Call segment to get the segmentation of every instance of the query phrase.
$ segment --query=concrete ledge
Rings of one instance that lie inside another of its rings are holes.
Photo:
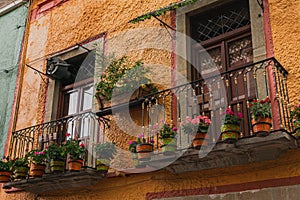
[[[65,190],[75,189],[76,190],[96,184],[100,179],[107,177],[103,173],[90,169],[86,169],[79,172],[68,172],[61,174],[45,174],[40,178],[31,178],[22,180],[14,181],[3,184],[3,188],[7,190],[7,192],[11,192],[11,188],[15,188],[20,189],[37,194],[46,194],[52,191]]]
[[[221,142],[216,143],[215,146],[211,146],[205,149],[198,150],[192,149],[177,151],[175,155],[171,156],[165,156],[161,154],[153,155],[151,160],[146,164],[153,169],[160,169],[165,168],[173,173],[178,173],[192,171],[197,171],[207,169],[226,167],[231,166],[268,160],[273,160],[279,157],[280,154],[290,149],[297,148],[297,140],[293,137],[286,133],[281,131],[276,131],[265,137],[258,137],[254,136],[240,139],[234,144],[228,144]]]

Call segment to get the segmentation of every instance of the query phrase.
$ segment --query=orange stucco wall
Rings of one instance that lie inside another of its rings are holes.
[[[299,61],[300,55],[299,47],[300,43],[299,34],[300,36],[300,12],[299,14],[300,3],[299,1],[287,0],[283,1],[279,0],[269,0],[270,6],[270,18],[274,49],[274,55],[283,66],[289,73],[288,78],[288,84],[289,94],[292,104],[298,104],[300,101],[299,93],[300,75]]]
[[[130,39],[128,35],[118,42],[112,39],[130,29],[139,28],[160,27],[157,20],[149,20],[136,24],[128,24],[129,20],[144,13],[166,5],[175,0],[139,1],[124,1],[118,0],[114,1],[102,0],[70,0],[39,17],[30,23],[30,33],[26,55],[26,63],[40,70],[45,72],[45,59],[35,60],[41,57],[59,51],[98,34],[106,32],[108,39],[107,50],[113,52],[118,52],[119,44]],[[294,150],[287,152],[276,160],[218,169],[208,170],[178,174],[173,174],[163,171],[104,179],[94,186],[83,189],[84,196],[79,190],[65,193],[59,193],[38,197],[38,199],[145,199],[147,193],[188,189],[244,183],[255,181],[300,176],[299,164],[300,160],[300,151]],[[300,81],[299,77],[300,71],[297,60],[300,56],[299,47],[299,1],[289,0],[269,0],[272,34],[274,45],[274,54],[285,68],[290,72],[288,81],[290,96],[294,103],[300,100],[298,93]],[[40,76],[26,67],[25,72],[17,124],[17,129],[43,122],[46,84],[41,80]],[[127,54],[142,59],[147,63],[157,63],[171,67],[171,54],[167,51],[148,48],[130,52]],[[163,48],[171,49],[171,39],[166,31],[161,30],[157,33],[148,33],[144,35],[131,35],[131,37],[138,37],[145,42],[153,40],[166,41]],[[34,195],[22,192],[7,194],[1,189],[0,199],[34,199]],[[43,0],[34,1],[33,9],[37,7]],[[167,22],[171,22],[167,13],[163,18]],[[132,42],[133,47],[139,44]]]

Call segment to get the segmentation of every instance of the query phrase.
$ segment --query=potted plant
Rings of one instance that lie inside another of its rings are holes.
[[[147,142],[145,138],[144,139],[143,134],[139,134],[138,137],[136,148],[136,152],[138,153],[138,160],[141,161],[147,161],[151,160],[151,158],[153,150],[153,145],[154,141],[152,140],[151,140]]]
[[[50,171],[53,173],[61,173],[64,171],[65,167],[65,161],[66,153],[64,150],[63,146],[59,145],[55,143],[54,143],[45,148],[48,150],[46,152],[48,161],[50,164]]]
[[[32,177],[41,177],[44,173],[46,168],[46,164],[45,164],[47,159],[47,155],[46,155],[45,151],[35,150],[33,150],[27,153],[28,157],[31,162],[30,165],[30,170],[29,175]]]
[[[228,143],[233,143],[237,141],[239,137],[240,131],[240,126],[243,116],[241,112],[239,112],[236,114],[234,113],[230,107],[226,109],[225,113],[223,113],[224,117],[224,121],[221,127],[221,133],[222,141]]]
[[[178,128],[176,127],[171,127],[173,126],[169,124],[164,122],[162,128],[161,128],[158,130],[158,126],[156,125],[153,126],[156,134],[158,132],[159,136],[159,140],[160,138],[162,144],[161,147],[164,155],[174,155],[177,147],[177,141],[176,137]]]
[[[29,165],[28,161],[28,157],[26,154],[25,156],[21,158],[17,158],[11,162],[13,162],[12,168],[13,172],[13,178],[16,179],[25,179],[28,175],[29,170],[28,163]]]
[[[94,147],[96,154],[97,160],[96,167],[97,171],[101,171],[102,172],[107,173],[108,170],[110,165],[110,162],[113,158],[116,153],[116,148],[114,143],[108,142],[104,142],[106,143],[98,144]]]
[[[271,129],[272,124],[271,119],[271,107],[270,103],[271,103],[270,99],[267,97],[266,99],[262,100],[253,100],[249,105],[252,117],[252,121],[251,121],[253,133],[258,136],[265,136],[269,134]]]
[[[109,99],[110,101],[114,91],[118,94],[122,94],[126,95],[132,92],[133,89],[137,86],[142,86],[133,93],[130,99],[134,99],[147,94],[150,92],[154,92],[158,90],[151,84],[149,73],[149,69],[144,67],[143,63],[140,61],[135,62],[132,66],[129,61],[128,58],[124,56],[119,59],[113,59],[99,77],[99,81],[96,85],[96,97],[100,108],[106,107],[110,105]],[[122,101],[127,98],[126,96],[118,98]],[[118,103],[124,103],[123,101]]]
[[[298,104],[298,105],[294,107],[295,108],[291,111],[290,120],[290,121],[293,125],[294,129],[294,134],[293,134],[298,140],[300,137],[300,104]]]
[[[3,160],[0,161],[0,183],[4,183],[9,182],[12,172],[11,169],[12,171],[12,165],[13,163],[8,158],[4,157]]]
[[[63,147],[65,152],[69,157],[68,164],[68,169],[71,171],[76,171],[76,172],[80,171],[83,164],[83,160],[86,152],[85,145],[78,140],[70,138],[71,139],[68,139]],[[71,134],[66,134],[66,137],[69,137],[70,135]]]
[[[182,126],[185,133],[192,136],[193,137],[192,144],[193,148],[200,149],[198,148],[204,147],[208,145],[208,139],[207,134],[210,123],[211,125],[211,121],[207,116],[201,115],[199,115],[192,119],[190,116],[187,116],[185,121],[181,123],[181,127]]]

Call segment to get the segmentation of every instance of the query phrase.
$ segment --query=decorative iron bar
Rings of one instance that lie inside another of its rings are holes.
[[[278,113],[276,116],[273,112],[273,127],[280,127],[273,130],[274,131],[281,129],[291,132],[292,128],[289,122],[290,114],[290,108],[287,85],[286,81],[288,73],[275,58],[271,58],[250,64],[216,75],[206,75],[205,79],[201,79],[151,94],[137,100],[130,102],[130,105],[144,104],[145,108],[141,117],[144,122],[144,116],[151,115],[149,108],[152,104],[155,111],[155,105],[164,102],[165,105],[169,103],[171,111],[164,113],[164,118],[175,126],[179,126],[186,116],[194,117],[198,114],[206,115],[210,117],[213,123],[217,124],[221,124],[220,113],[224,112],[227,107],[232,108],[235,113],[242,112],[244,117],[242,121],[240,137],[252,137],[251,116],[249,105],[255,99],[265,99],[267,96],[271,98],[272,111]],[[179,147],[187,147],[183,143],[189,142],[190,138],[186,138],[183,130],[179,127],[179,134],[177,138]],[[111,113],[111,109],[120,110],[121,113],[123,105],[121,104],[110,108],[105,109],[97,113],[100,117]],[[219,126],[215,126],[215,130],[210,131],[211,135],[211,141],[218,141],[220,134]],[[148,121],[143,124],[143,132],[148,133],[152,132],[151,127],[155,122]],[[274,90],[270,90],[271,81],[275,86]],[[223,83],[225,90],[220,90]],[[155,144],[158,149],[160,144]],[[176,113],[176,119],[174,119],[174,113]],[[166,101],[167,97],[171,102]],[[159,142],[157,137],[155,142]],[[278,126],[274,124],[279,122]],[[275,117],[279,114],[279,118]],[[148,139],[152,139],[150,136]]]
[[[95,165],[94,157],[95,155],[93,148],[94,144],[102,142],[101,140],[102,134],[102,130],[107,123],[103,118],[99,118],[98,116],[91,112],[87,112],[83,113],[70,116],[56,120],[33,126],[20,130],[13,132],[10,143],[9,153],[9,157],[13,159],[21,157],[24,157],[27,152],[34,149],[38,149],[43,150],[48,146],[53,143],[62,144],[65,142],[67,132],[71,138],[76,139],[82,142],[86,145],[87,149],[85,162],[86,166],[90,166],[91,167]]]

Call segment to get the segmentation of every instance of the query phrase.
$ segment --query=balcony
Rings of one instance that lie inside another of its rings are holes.
[[[126,103],[104,108],[95,113],[85,113],[49,122],[17,131],[12,133],[9,154],[11,158],[21,157],[25,155],[25,149],[42,149],[52,143],[62,144],[65,140],[64,135],[67,131],[73,137],[77,137],[86,144],[87,148],[86,158],[84,162],[84,168],[78,173],[67,172],[61,175],[46,174],[40,179],[30,178],[26,180],[7,182],[3,187],[15,187],[38,193],[49,192],[55,187],[64,188],[67,182],[76,187],[77,181],[79,187],[83,185],[90,185],[105,177],[100,175],[95,169],[96,165],[96,159],[93,145],[108,140],[116,143],[119,152],[123,151],[122,158],[126,160],[112,166],[126,174],[148,172],[164,168],[173,173],[177,173],[224,167],[274,159],[287,150],[297,148],[297,140],[292,134],[293,128],[289,121],[289,101],[286,80],[288,73],[275,58],[271,58],[255,63],[221,74],[212,74],[204,76],[206,78],[183,84],[136,99]],[[270,134],[264,137],[255,136],[252,132],[251,118],[248,104],[254,99],[261,99],[267,96],[271,97],[272,113],[272,129]],[[180,124],[187,116],[193,117],[200,114],[208,116],[212,122],[206,138],[207,144],[196,149],[191,147],[192,138],[185,134]],[[227,107],[231,107],[235,112],[243,112],[243,117],[239,138],[235,143],[223,142],[220,137],[220,128],[222,123],[221,114]],[[163,148],[158,135],[154,132],[153,125],[159,124],[161,120],[168,121],[174,126],[178,127],[176,150],[171,154],[162,153]],[[128,151],[128,141],[136,139],[137,133],[142,133],[145,140],[154,142],[154,150],[151,154],[151,159],[146,161],[139,161],[139,165],[133,166],[132,156]],[[121,128],[116,128],[117,122],[128,118],[127,111],[129,105],[129,115],[133,118],[133,125],[125,123],[132,130],[133,134]],[[121,136],[122,140],[118,139],[117,136]],[[115,118],[109,122],[113,115]],[[53,176],[58,181],[53,181]],[[35,184],[36,180],[40,184]]]

